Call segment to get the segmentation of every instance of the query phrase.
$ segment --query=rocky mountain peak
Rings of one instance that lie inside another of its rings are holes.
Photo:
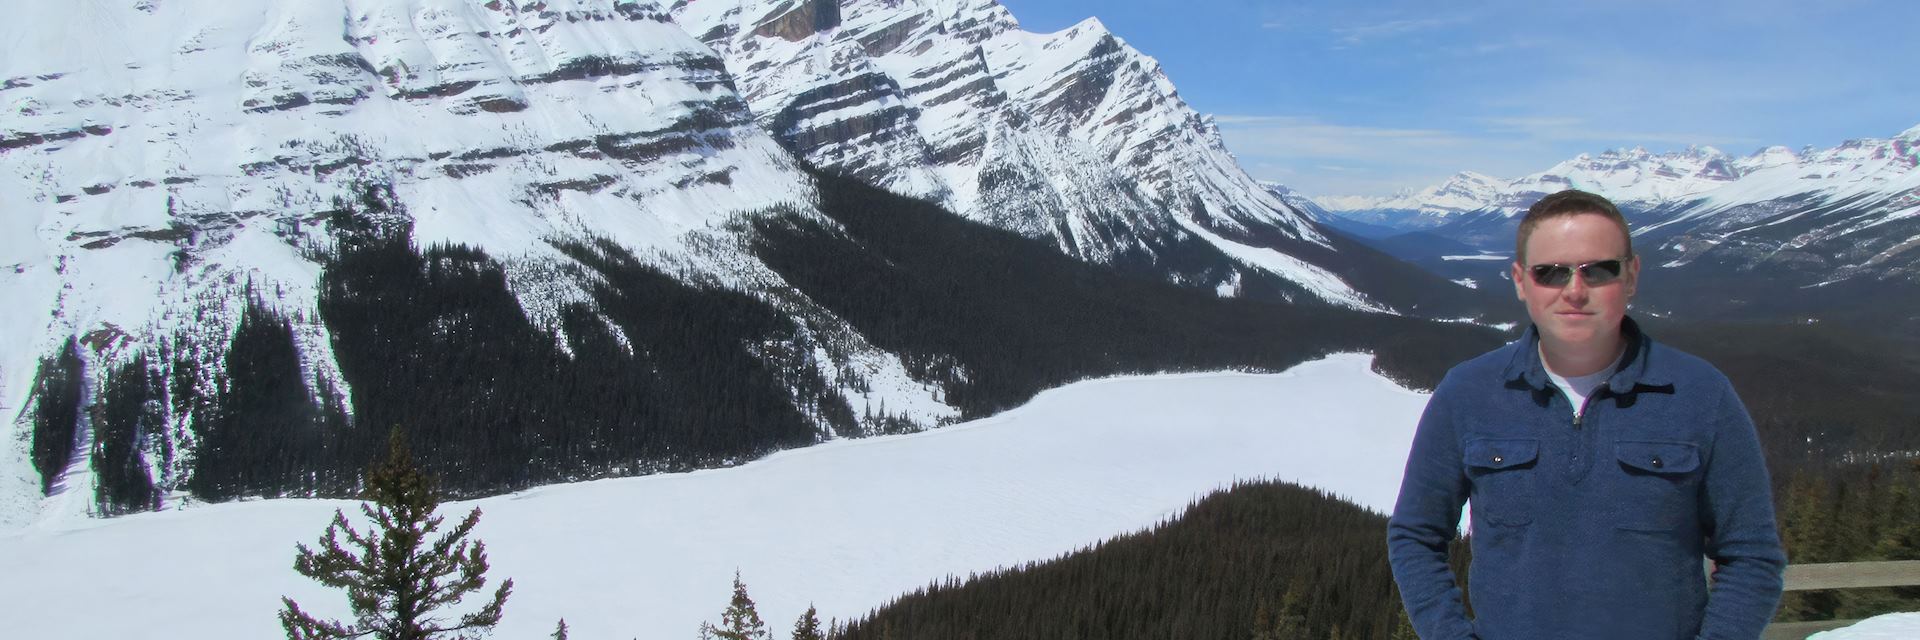
[[[1436,193],[1470,193],[1483,192],[1504,186],[1508,181],[1472,171],[1463,171],[1452,176],[1445,182],[1434,188]]]
[[[1749,155],[1733,159],[1730,163],[1740,175],[1744,175],[1779,166],[1795,164],[1799,162],[1801,157],[1800,153],[1789,147],[1781,145],[1775,145],[1762,148]]]
[[[793,39],[761,29],[764,16],[798,11],[797,0],[675,4],[673,17],[720,53],[759,122],[796,155],[826,170],[856,177],[896,192],[937,201],[959,213],[1053,243],[1069,254],[1096,261],[1136,260],[1152,264],[1193,225],[1239,241],[1326,243],[1307,216],[1256,184],[1226,150],[1215,125],[1186,104],[1158,64],[1091,18],[1049,35],[1025,32],[1005,9],[991,0],[845,0],[839,4],[840,26]]]
[[[841,25],[839,0],[788,0],[773,7],[769,13],[755,21],[754,34],[763,37],[776,37],[792,42],[800,41],[822,31]]]
[[[1708,159],[1725,158],[1729,156],[1718,148],[1708,145],[1689,145],[1683,153],[1685,155],[1691,157]]]

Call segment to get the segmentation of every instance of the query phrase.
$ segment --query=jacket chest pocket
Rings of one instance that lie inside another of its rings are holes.
[[[1615,442],[1615,452],[1618,463],[1619,494],[1614,502],[1620,509],[1618,528],[1646,531],[1670,531],[1682,529],[1697,520],[1697,500],[1701,462],[1698,446],[1692,443],[1667,441],[1621,441]]]
[[[1533,505],[1539,473],[1536,469],[1539,455],[1539,440],[1519,438],[1476,438],[1466,442],[1463,449],[1463,461],[1472,486],[1470,497],[1473,513],[1490,524],[1508,526],[1526,525],[1533,520]]]

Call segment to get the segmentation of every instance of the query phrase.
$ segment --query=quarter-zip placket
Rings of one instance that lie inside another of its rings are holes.
[[[1579,484],[1591,467],[1594,450],[1593,442],[1596,434],[1585,417],[1594,408],[1594,400],[1611,391],[1606,384],[1602,384],[1585,398],[1581,406],[1574,413],[1571,423],[1573,431],[1572,438],[1572,450],[1568,473],[1570,483]]]

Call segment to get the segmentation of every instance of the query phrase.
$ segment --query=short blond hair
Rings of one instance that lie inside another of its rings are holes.
[[[1531,206],[1519,224],[1516,237],[1516,261],[1525,266],[1526,244],[1533,231],[1542,222],[1554,218],[1587,213],[1602,215],[1617,225],[1621,231],[1626,248],[1625,258],[1631,258],[1633,254],[1631,235],[1625,218],[1611,201],[1601,195],[1574,189],[1567,189],[1544,197]]]

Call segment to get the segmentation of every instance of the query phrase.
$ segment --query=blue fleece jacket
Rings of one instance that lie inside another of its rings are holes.
[[[1781,596],[1785,559],[1775,522],[1769,482],[1754,424],[1726,378],[1705,361],[1652,341],[1628,318],[1622,326],[1629,345],[1619,367],[1592,396],[1579,419],[1564,394],[1551,384],[1539,356],[1537,330],[1531,327],[1520,340],[1454,367],[1437,387],[1419,423],[1388,532],[1389,560],[1413,626],[1424,640],[1687,640],[1755,640],[1770,620]],[[1447,561],[1447,544],[1455,537],[1463,502],[1471,498],[1471,561],[1468,583],[1475,617],[1469,620]],[[1702,557],[1714,562],[1711,590]]]

